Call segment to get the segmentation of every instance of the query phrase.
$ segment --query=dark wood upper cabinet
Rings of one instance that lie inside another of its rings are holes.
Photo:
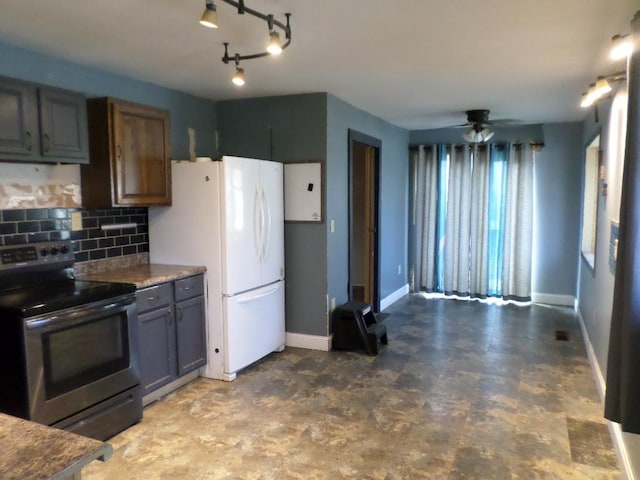
[[[70,163],[88,163],[88,146],[86,100],[81,94],[2,77],[0,77],[0,160],[31,162]]]
[[[88,110],[91,164],[81,166],[83,206],[90,208],[113,206],[148,206],[171,205],[170,130],[170,116],[168,111],[112,98],[100,98],[88,100]]]

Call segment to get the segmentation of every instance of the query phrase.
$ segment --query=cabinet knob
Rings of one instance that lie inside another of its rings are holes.
[[[177,319],[180,323],[182,321],[183,317],[183,309],[181,307],[177,307]]]
[[[168,309],[167,312],[166,316],[167,318],[167,323],[168,325],[172,325],[173,319],[173,317],[171,309]]]

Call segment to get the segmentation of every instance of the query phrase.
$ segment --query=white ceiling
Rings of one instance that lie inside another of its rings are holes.
[[[576,121],[584,118],[585,112],[578,107],[580,95],[598,74],[607,74],[624,67],[624,62],[614,64],[606,58],[612,35],[629,32],[632,15],[640,8],[639,0],[246,0],[246,6],[280,17],[291,11],[292,44],[280,57],[243,61],[248,83],[240,89],[229,82],[234,68],[221,62],[223,41],[231,42],[231,52],[252,53],[263,48],[267,35],[267,24],[247,15],[239,16],[233,7],[217,1],[221,28],[212,31],[197,24],[206,1],[200,0],[0,0],[0,40],[214,100],[326,91],[351,104],[399,126],[412,129],[435,128],[465,122],[465,109],[490,108],[492,119],[516,119],[525,123]]]

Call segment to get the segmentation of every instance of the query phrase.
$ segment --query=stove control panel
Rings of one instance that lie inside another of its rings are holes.
[[[70,241],[55,241],[51,242],[41,242],[23,245],[5,246],[0,248],[0,271],[4,271],[28,267],[43,265],[51,265],[55,264],[70,265],[74,262],[74,255],[72,246]]]

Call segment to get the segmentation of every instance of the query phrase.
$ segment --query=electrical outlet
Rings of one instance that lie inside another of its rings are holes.
[[[398,274],[400,275],[402,273],[402,269],[401,264],[398,264]]]
[[[335,220],[331,219],[333,220],[330,220],[330,229],[331,233],[335,233]]]
[[[331,298],[331,311],[335,310],[336,306],[336,300],[335,298]]]
[[[71,230],[74,231],[78,231],[83,229],[82,214],[81,212],[71,212]]]

